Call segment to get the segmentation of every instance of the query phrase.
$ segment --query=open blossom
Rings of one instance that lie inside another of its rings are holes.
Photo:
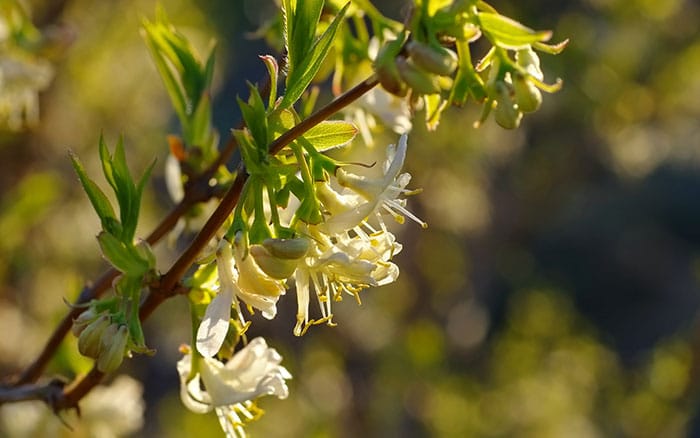
[[[396,149],[390,146],[382,177],[375,179],[366,178],[351,174],[342,169],[338,169],[338,182],[346,188],[343,193],[336,191],[326,182],[316,183],[316,192],[329,216],[322,224],[304,226],[298,230],[300,234],[308,236],[313,245],[296,269],[295,276],[298,310],[294,334],[300,337],[311,324],[325,322],[332,324],[332,302],[341,300],[345,293],[352,295],[359,301],[359,292],[368,287],[385,285],[397,280],[400,270],[391,260],[402,248],[384,224],[381,213],[388,212],[400,223],[407,216],[425,227],[425,223],[405,208],[405,200],[400,196],[413,193],[405,188],[410,180],[409,173],[401,173],[407,149],[407,137],[403,134]],[[310,319],[309,309],[312,293],[316,296],[321,312],[321,319]],[[376,228],[368,221],[375,217],[380,226]]]
[[[331,237],[322,233],[317,226],[310,226],[304,231],[312,237],[313,246],[296,270],[295,275],[298,311],[294,334],[298,336],[302,335],[311,324],[326,322],[332,325],[332,302],[341,300],[344,293],[352,295],[359,301],[359,292],[368,287],[385,285],[395,281],[399,273],[398,267],[389,260],[401,250],[401,245],[395,242],[394,236],[386,230],[367,235],[359,226],[352,237],[347,233]],[[309,314],[310,298],[312,293],[316,296],[321,312],[321,318],[316,320],[310,318]]]
[[[248,306],[260,310],[265,318],[272,319],[276,314],[276,304],[280,295],[284,294],[286,290],[284,282],[272,278],[263,272],[249,254],[245,254],[245,247],[237,238],[233,250],[230,243],[223,239],[216,256],[220,287],[216,296],[208,305],[197,333],[196,347],[200,354],[206,357],[214,356],[222,346],[228,331],[232,306],[237,310],[239,320],[244,323],[238,300],[239,298]]]
[[[387,151],[388,158],[384,166],[384,176],[374,179],[356,175],[346,171],[342,168],[337,171],[338,183],[350,190],[351,194],[342,194],[334,192],[329,186],[318,192],[324,205],[331,210],[332,216],[321,225],[328,234],[337,234],[352,229],[372,216],[376,217],[383,229],[384,225],[381,215],[382,212],[389,212],[398,222],[403,223],[405,217],[409,217],[424,228],[428,225],[412,213],[405,207],[406,201],[401,196],[417,193],[406,189],[411,177],[409,173],[400,173],[405,160],[407,149],[407,135],[403,134],[400,138],[398,146],[390,145]]]
[[[214,410],[219,418],[222,428],[228,437],[246,436],[242,426],[255,417],[250,411],[255,409],[253,403],[257,398],[267,395],[274,395],[283,400],[289,395],[286,380],[291,379],[291,375],[281,364],[282,358],[275,349],[268,347],[263,337],[257,337],[225,363],[210,357],[201,358],[196,368],[197,372],[193,375],[192,353],[186,355],[176,364],[181,384],[180,394],[183,404],[194,413],[206,413]]]

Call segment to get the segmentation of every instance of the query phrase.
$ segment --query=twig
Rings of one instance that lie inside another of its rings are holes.
[[[38,356],[22,373],[16,381],[14,385],[23,385],[36,382],[53,356],[70,329],[74,320],[85,310],[81,305],[99,297],[111,287],[113,281],[119,273],[115,268],[109,268],[92,284],[84,287],[69,313],[64,317],[49,338]],[[147,237],[146,241],[150,244],[155,244],[173,228],[181,217],[195,204],[207,200],[199,196],[186,196],[181,202],[177,204]]]

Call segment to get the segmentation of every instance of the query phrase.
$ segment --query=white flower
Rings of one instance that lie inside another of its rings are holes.
[[[0,123],[15,131],[20,130],[27,126],[35,125],[39,118],[39,92],[47,88],[54,74],[52,65],[47,61],[29,54],[15,53],[3,49],[0,55]]]
[[[398,267],[389,260],[401,250],[401,245],[395,242],[394,236],[389,232],[384,230],[367,234],[359,225],[353,231],[353,236],[346,232],[332,237],[324,234],[318,226],[309,226],[301,231],[311,237],[312,247],[295,272],[298,311],[294,334],[300,337],[310,325],[325,322],[332,326],[332,302],[342,300],[343,292],[354,296],[360,302],[359,293],[367,287],[384,285],[395,281],[399,274]],[[321,311],[321,318],[314,320],[309,317],[310,294],[314,291]]]
[[[416,193],[405,188],[410,181],[410,173],[400,173],[404,163],[407,149],[407,135],[403,134],[400,138],[398,146],[390,145],[387,152],[388,158],[384,166],[384,174],[382,178],[372,179],[350,173],[341,168],[337,172],[337,177],[339,184],[351,190],[355,195],[349,195],[335,194],[345,200],[333,199],[328,190],[324,191],[318,191],[322,201],[327,208],[332,208],[330,204],[336,205],[336,210],[340,210],[345,205],[344,211],[336,212],[321,225],[325,232],[332,235],[341,233],[357,226],[373,215],[377,217],[382,229],[386,228],[380,215],[381,211],[389,212],[400,224],[404,222],[405,215],[426,229],[427,224],[405,208],[406,200],[398,197]],[[362,198],[364,202],[358,201],[358,195]]]
[[[288,395],[288,388],[285,381],[293,376],[281,365],[282,358],[275,349],[269,348],[263,338],[257,337],[237,353],[225,364],[213,358],[204,357],[197,363],[196,372],[192,377],[192,354],[185,355],[177,364],[181,385],[180,395],[183,403],[187,408],[196,413],[205,413],[215,410],[222,426],[227,436],[246,436],[243,427],[244,423],[256,417],[250,411],[255,409],[254,404],[255,399],[267,395],[273,395],[284,400]]]
[[[227,240],[222,240],[216,256],[220,287],[217,295],[209,304],[197,332],[196,347],[200,354],[206,357],[213,357],[222,346],[228,331],[232,305],[236,309],[240,322],[244,321],[237,298],[241,299],[249,306],[260,310],[265,318],[272,319],[276,314],[276,304],[280,296],[286,291],[284,282],[270,277],[259,268],[252,257],[245,254],[245,247],[238,237],[234,245],[234,252]]]

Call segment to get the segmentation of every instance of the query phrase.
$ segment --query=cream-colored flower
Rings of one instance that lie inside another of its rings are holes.
[[[409,173],[400,173],[405,160],[407,149],[407,135],[403,134],[400,138],[398,146],[390,145],[387,151],[388,158],[384,165],[384,175],[380,178],[369,178],[350,173],[341,168],[337,172],[337,180],[340,185],[351,190],[351,194],[340,194],[332,190],[329,186],[322,190],[318,190],[319,197],[332,214],[321,226],[325,232],[332,235],[339,234],[354,228],[367,220],[372,216],[376,217],[382,229],[385,229],[381,213],[388,212],[398,222],[402,224],[407,216],[425,229],[428,225],[416,216],[406,208],[406,200],[399,197],[416,193],[406,189],[411,177]]]
[[[353,229],[353,237],[347,232],[333,236],[325,235],[319,226],[307,226],[302,232],[310,237],[312,247],[297,268],[295,275],[298,309],[294,335],[301,336],[310,325],[325,322],[332,325],[332,301],[341,301],[344,293],[350,294],[360,301],[359,293],[367,287],[384,285],[395,281],[399,274],[398,267],[389,260],[401,250],[401,245],[395,242],[395,238],[390,232],[383,230],[368,234],[359,225]],[[311,319],[309,313],[310,297],[314,292],[321,312],[321,319]]]
[[[221,241],[216,258],[220,285],[217,295],[209,304],[197,332],[196,345],[197,350],[205,357],[212,357],[217,353],[223,344],[228,331],[232,306],[236,310],[237,316],[241,323],[245,323],[238,301],[239,297],[249,307],[260,310],[265,318],[270,319],[274,318],[276,314],[276,304],[280,296],[286,292],[285,282],[272,278],[264,272],[260,268],[249,254],[245,254],[245,246],[238,237],[232,247],[230,243],[225,240]]]
[[[213,358],[207,357],[199,359],[194,376],[192,366],[192,354],[185,355],[177,364],[181,385],[180,393],[183,404],[195,413],[205,413],[215,410],[227,436],[246,436],[242,425],[256,417],[251,412],[254,408],[254,402],[257,398],[267,395],[274,395],[283,400],[289,395],[286,381],[293,376],[281,365],[282,358],[275,349],[268,347],[263,337],[257,337],[225,363]]]

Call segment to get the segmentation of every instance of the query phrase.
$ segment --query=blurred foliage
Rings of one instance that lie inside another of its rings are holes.
[[[495,1],[495,7],[572,42],[562,55],[547,60],[546,76],[566,78],[563,91],[553,96],[515,132],[505,132],[489,122],[477,130],[470,128],[478,113],[448,109],[437,132],[429,135],[417,124],[410,138],[407,167],[425,193],[410,200],[415,211],[430,224],[429,230],[405,229],[404,250],[396,259],[402,271],[398,283],[366,293],[361,308],[349,303],[337,307],[338,328],[321,328],[297,340],[282,321],[293,319],[296,307],[290,296],[282,300],[277,321],[255,325],[283,355],[294,377],[289,400],[263,400],[266,419],[251,426],[253,436],[471,436],[594,437],[601,436],[670,437],[697,434],[698,340],[696,321],[700,300],[700,235],[697,224],[700,219],[700,124],[700,6],[691,1],[605,0],[562,2],[540,0],[531,2]],[[138,31],[140,19],[154,13],[154,0],[104,2],[34,0],[31,4],[38,28],[61,22],[75,33],[74,42],[55,61],[55,80],[41,96],[40,123],[27,132],[0,133],[0,333],[0,368],[3,376],[18,370],[33,357],[66,309],[62,298],[73,300],[84,283],[106,266],[96,257],[99,225],[71,169],[67,148],[77,151],[91,174],[100,172],[96,144],[101,131],[110,144],[123,133],[130,158],[145,163],[157,155],[155,190],[145,190],[144,215],[136,235],[143,235],[169,207],[162,180],[162,164],[168,149],[165,137],[177,120]],[[265,11],[275,10],[272,1],[162,0],[171,20],[205,49],[211,37],[218,39],[214,108],[220,133],[238,124],[234,95],[246,96],[244,79],[256,81],[265,71],[254,55],[271,52],[262,41],[244,38],[264,23]],[[177,346],[188,339],[189,328],[174,324],[173,313],[187,319],[184,303],[171,303],[144,327],[159,355],[125,362],[125,371],[143,381],[146,403],[144,428],[134,436],[193,436],[219,433],[215,418],[189,414],[178,401]],[[53,364],[53,370],[68,373],[86,369],[68,352]],[[401,19],[402,1],[376,2],[388,15]],[[396,141],[387,135],[378,144]]]

